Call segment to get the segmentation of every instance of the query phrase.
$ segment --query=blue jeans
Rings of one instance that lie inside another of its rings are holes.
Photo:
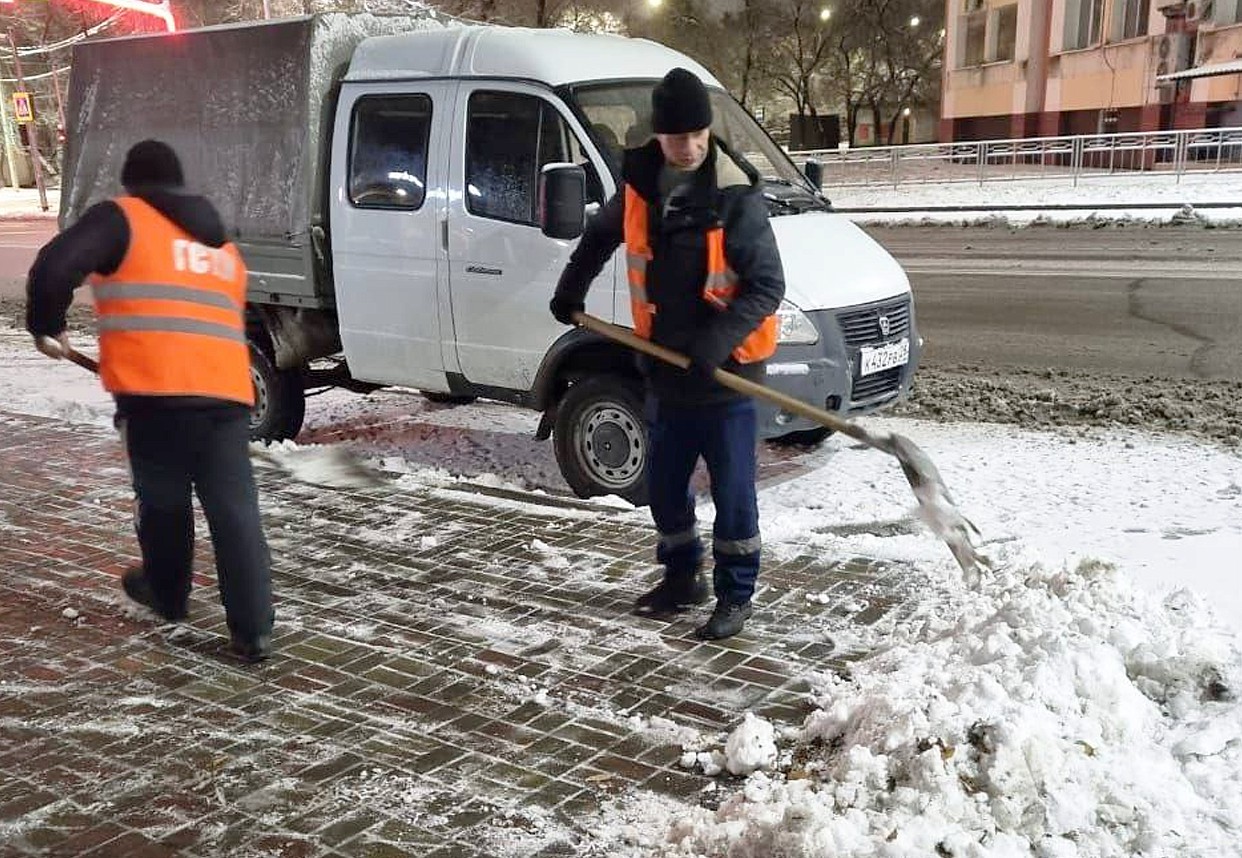
[[[747,602],[753,594],[759,569],[761,544],[755,483],[756,467],[757,421],[755,405],[750,399],[691,407],[678,407],[652,398],[648,403],[649,454],[648,473],[651,512],[659,534],[657,558],[671,576],[694,575],[704,551],[697,530],[694,498],[688,485],[700,456],[707,465],[716,512],[713,535],[714,587],[717,598],[730,603]]]

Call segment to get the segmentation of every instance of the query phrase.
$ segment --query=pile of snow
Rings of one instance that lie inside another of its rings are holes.
[[[1048,570],[1024,559],[987,578],[978,592],[953,584],[954,611],[896,630],[891,647],[857,664],[852,675],[829,678],[778,772],[759,771],[717,809],[674,810],[663,799],[614,809],[600,835],[657,845],[656,854],[720,856],[997,856],[1236,856],[1242,837],[1242,661],[1231,634],[1212,625],[1204,604],[1185,590],[1161,600],[1134,587],[1110,565],[1086,562],[1073,569]],[[730,771],[770,764],[776,756],[758,719],[748,719],[729,741]],[[633,838],[629,821],[639,813],[668,826],[666,836]]]
[[[726,767],[733,775],[747,775],[758,770],[771,767],[776,760],[777,753],[774,728],[770,723],[748,712],[742,724],[730,734],[725,747]]]

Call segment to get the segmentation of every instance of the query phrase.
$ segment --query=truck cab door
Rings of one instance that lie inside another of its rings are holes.
[[[340,95],[335,123],[330,180],[330,224],[334,282],[341,338],[351,374],[360,380],[446,391],[438,285],[443,258],[443,225],[449,132],[455,85],[444,82],[345,84]]]
[[[612,190],[612,178],[582,127],[561,101],[545,89],[521,82],[463,82],[458,90],[450,178],[448,249],[453,332],[461,374],[472,385],[524,392],[532,388],[540,366],[551,345],[569,330],[552,318],[547,306],[576,242],[556,240],[543,235],[537,223],[538,174],[545,164],[557,162],[583,163],[588,173],[588,203],[598,206]],[[587,311],[612,320],[615,256],[605,266],[587,297]]]

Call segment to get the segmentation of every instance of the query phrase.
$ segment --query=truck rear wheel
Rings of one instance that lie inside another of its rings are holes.
[[[636,380],[620,375],[605,375],[588,378],[571,385],[558,406],[554,436],[554,447],[559,467],[567,483],[579,497],[617,495],[636,505],[646,505],[648,501],[646,473],[648,442],[643,412],[643,390]]]
[[[254,386],[255,403],[250,417],[250,436],[252,440],[277,441],[295,438],[301,428],[305,413],[305,399],[301,369],[279,370],[273,358],[266,350],[250,342],[251,375]]]

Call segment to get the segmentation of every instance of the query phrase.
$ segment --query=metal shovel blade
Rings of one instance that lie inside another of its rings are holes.
[[[282,471],[300,482],[340,489],[366,489],[383,485],[385,481],[381,475],[362,461],[357,455],[343,448],[332,446],[301,447],[283,450],[278,453],[253,445],[251,451],[252,457]]]
[[[979,535],[978,530],[957,508],[937,468],[923,450],[907,437],[894,433],[884,433],[888,436],[876,448],[888,452],[898,460],[919,504],[919,517],[935,535],[944,541],[961,568],[967,585],[973,587],[979,583],[980,568],[989,566],[987,559],[980,555],[974,545],[974,537]]]

